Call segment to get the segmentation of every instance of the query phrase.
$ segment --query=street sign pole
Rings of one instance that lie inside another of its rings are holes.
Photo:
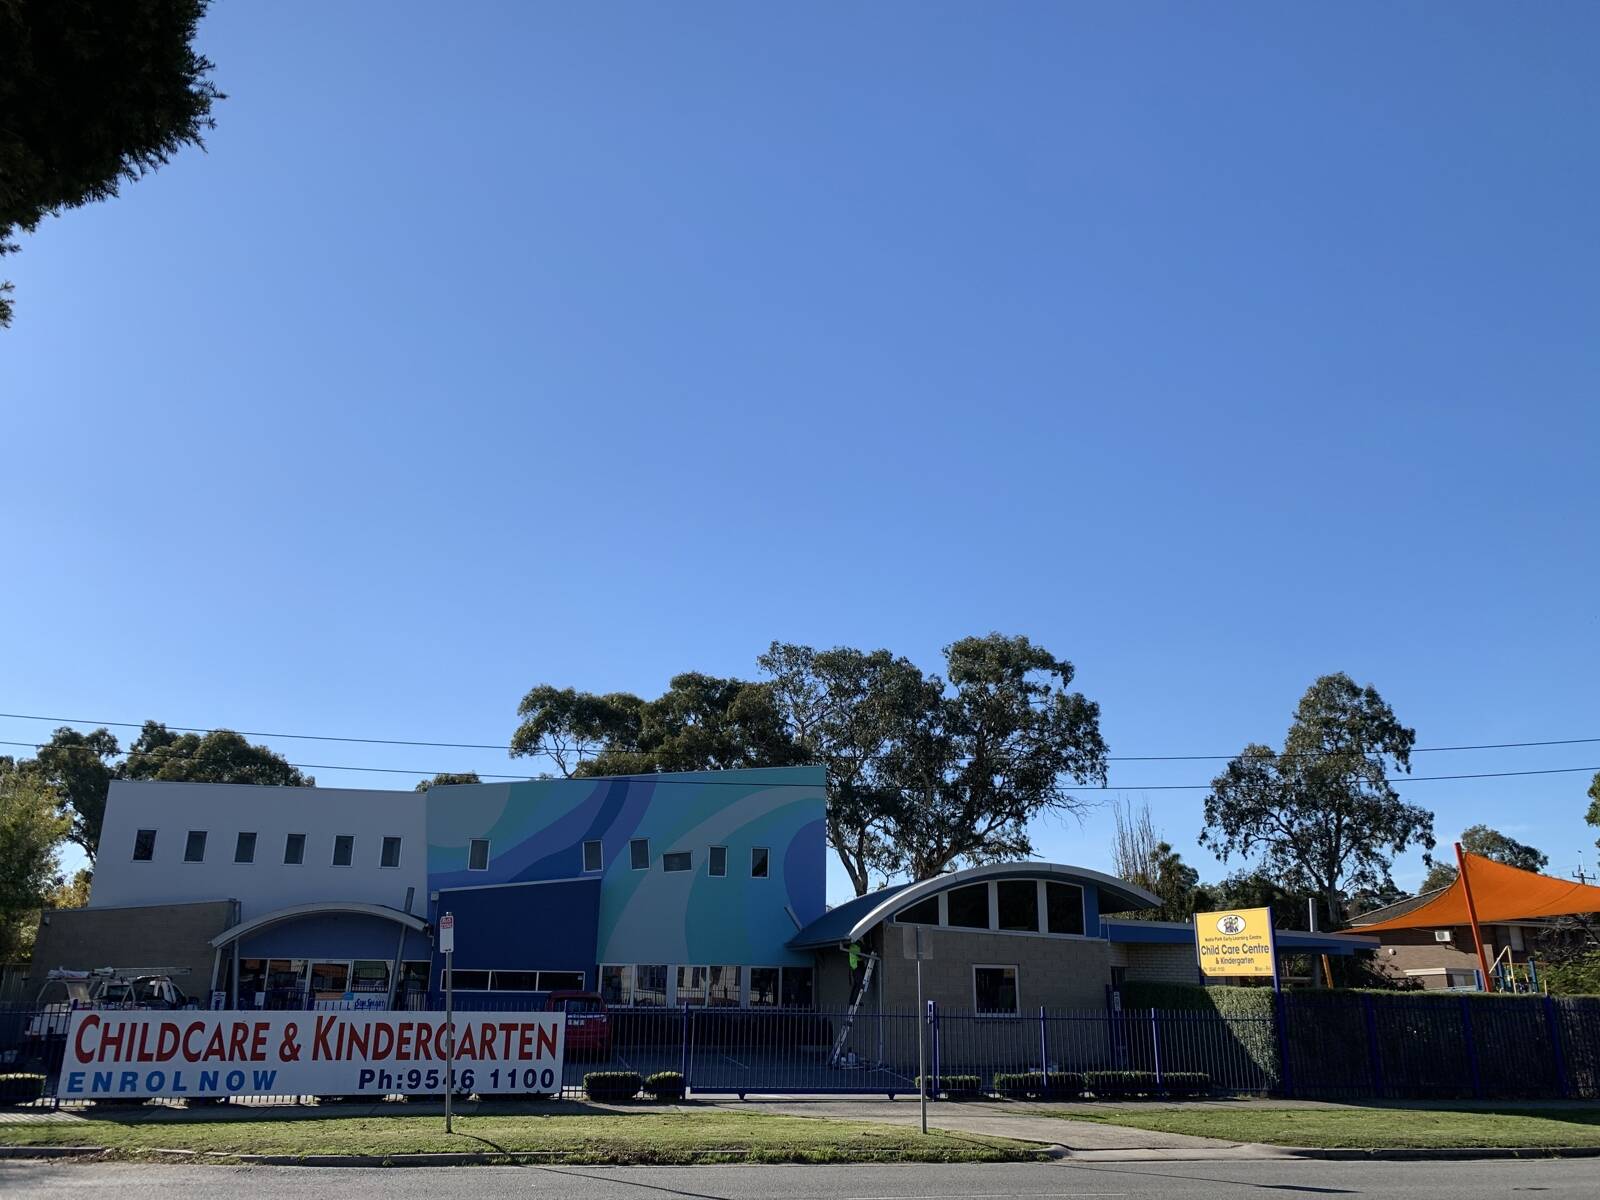
[[[444,1110],[445,1114],[445,1132],[450,1135],[453,1131],[453,1092],[454,1088],[453,1067],[454,1043],[453,1012],[453,973],[454,919],[452,913],[445,913],[439,923],[440,946],[444,956],[445,998],[445,1032],[446,1068]]]

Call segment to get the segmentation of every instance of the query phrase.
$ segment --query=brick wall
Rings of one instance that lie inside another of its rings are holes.
[[[924,997],[948,1009],[969,1010],[974,1006],[974,965],[1009,965],[1018,967],[1018,1000],[1022,1012],[1036,1011],[1041,1005],[1053,1009],[1104,1009],[1110,976],[1110,945],[1102,940],[1020,935],[929,927],[933,958],[923,963]],[[913,1012],[916,1006],[915,962],[902,957],[892,932],[884,965],[884,1008],[891,1012]]]
[[[1193,945],[1179,944],[1136,944],[1121,946],[1125,953],[1126,980],[1130,981],[1187,984],[1194,985],[1202,982]]]
[[[229,926],[234,902],[221,900],[181,904],[53,910],[46,914],[38,932],[30,975],[30,995],[36,995],[51,968],[90,970],[106,967],[190,969],[188,975],[174,979],[179,989],[205,1003],[209,998],[214,952],[208,942]]]

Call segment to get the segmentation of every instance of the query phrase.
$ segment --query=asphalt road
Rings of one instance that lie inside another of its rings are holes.
[[[175,1200],[190,1196],[221,1200],[305,1200],[306,1196],[382,1195],[385,1200],[433,1200],[456,1195],[493,1200],[512,1197],[557,1200],[920,1200],[943,1196],[968,1200],[1070,1200],[1074,1198],[1232,1198],[1244,1196],[1352,1196],[1423,1200],[1468,1200],[1536,1191],[1550,1197],[1594,1197],[1600,1189],[1600,1161],[1592,1159],[1391,1163],[1300,1161],[1073,1163],[982,1165],[729,1166],[656,1168],[481,1167],[372,1169],[268,1167],[183,1167],[0,1160],[0,1193],[7,1197],[105,1198],[119,1200]]]

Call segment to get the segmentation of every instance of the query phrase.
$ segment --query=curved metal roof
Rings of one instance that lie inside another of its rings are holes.
[[[1091,869],[1064,864],[1037,862],[1013,862],[983,865],[911,884],[898,884],[852,900],[825,913],[791,938],[787,946],[796,949],[813,949],[857,941],[878,924],[928,896],[971,883],[1020,878],[1050,878],[1097,888],[1102,913],[1159,906],[1159,898],[1135,884]]]
[[[225,930],[208,943],[214,948],[220,948],[238,939],[252,934],[276,924],[304,917],[322,915],[363,915],[389,920],[418,932],[423,932],[429,927],[423,918],[384,905],[360,902],[340,902],[336,901],[297,905],[263,914]]]

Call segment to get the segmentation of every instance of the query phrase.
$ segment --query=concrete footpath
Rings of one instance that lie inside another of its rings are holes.
[[[1092,1161],[1277,1159],[1294,1157],[1294,1152],[1277,1147],[1073,1120],[1054,1114],[1064,1111],[1061,1104],[1015,1101],[993,1102],[981,1101],[941,1101],[928,1105],[928,1126],[946,1133],[1006,1137],[1057,1147],[1069,1158]],[[920,1123],[919,1104],[914,1097],[902,1099],[753,1095],[744,1100],[702,1099],[696,1105],[823,1119],[859,1120],[915,1127]]]

